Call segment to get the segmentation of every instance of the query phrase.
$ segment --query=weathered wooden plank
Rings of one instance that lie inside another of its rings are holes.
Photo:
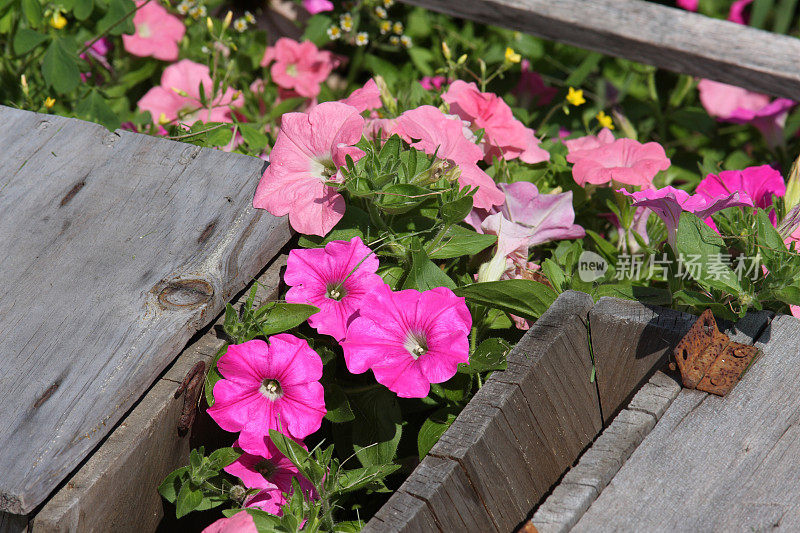
[[[600,299],[589,313],[589,320],[598,389],[604,420],[609,423],[618,411],[626,404],[628,399],[650,376],[654,371],[664,365],[672,351],[697,318],[689,314],[654,306],[647,306],[639,302],[605,297]]]
[[[677,72],[703,77],[774,95],[800,100],[800,71],[794,59],[800,55],[800,40],[642,0],[559,0],[466,0],[455,2],[448,0],[403,0],[408,3],[487,24],[505,27],[591,50],[653,65]]]
[[[755,344],[764,352],[728,395],[721,397],[683,389],[661,420],[578,523],[575,531],[617,530],[720,531],[730,530],[757,531],[776,528],[793,531],[800,527],[797,505],[800,495],[797,479],[800,474],[800,351],[800,321],[790,316],[779,316],[774,319]]]
[[[212,325],[207,326],[204,334],[192,342],[134,408],[120,423],[102,444],[56,494],[51,497],[33,518],[31,532],[44,533],[111,530],[121,532],[155,531],[163,516],[162,500],[155,488],[169,472],[188,463],[190,444],[189,433],[180,434],[176,429],[184,404],[184,397],[175,398],[174,393],[183,379],[199,360],[208,365],[224,342],[217,334],[217,326],[222,325],[224,313]],[[276,257],[257,279],[256,305],[277,298],[280,281],[280,270],[286,263],[286,255]],[[238,308],[248,296],[250,290],[245,290],[234,304]]]
[[[409,533],[413,532],[426,533],[440,530],[430,509],[424,501],[402,491],[396,491],[391,497],[365,526],[362,530],[363,533],[395,533],[404,532]]]
[[[659,371],[637,392],[625,409],[621,411],[582,457],[577,465],[568,472],[553,492],[537,510],[531,521],[540,533],[552,533],[568,531],[576,524],[663,415],[680,392],[679,377],[669,376]],[[726,331],[735,341],[750,344],[766,326],[772,314],[764,312],[755,312],[748,315]]]
[[[4,353],[5,371],[0,378],[0,468],[0,509],[23,515],[42,502],[108,432],[185,345],[191,335],[219,313],[221,307],[275,255],[290,236],[287,222],[251,208],[252,195],[263,168],[260,160],[126,132],[111,133],[97,124],[0,107],[0,143],[5,155],[0,162],[0,267],[3,289],[0,301],[0,352]]]

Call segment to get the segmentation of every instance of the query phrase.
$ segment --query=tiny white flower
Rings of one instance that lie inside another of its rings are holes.
[[[243,18],[239,18],[234,21],[233,26],[235,30],[241,33],[247,30],[248,25],[246,20]]]
[[[383,19],[387,18],[388,15],[386,9],[382,8],[384,7],[377,6],[376,8],[375,6],[375,13],[379,18]]]
[[[389,40],[391,44],[396,45],[400,44],[400,39],[398,36],[394,35],[393,35],[391,36],[390,36]]]
[[[409,48],[412,46],[412,39],[406,35],[404,35],[400,37],[400,41],[404,47]]]
[[[342,34],[342,30],[338,27],[336,26],[332,26],[327,29],[327,34],[331,40],[335,40],[340,38]]]
[[[355,44],[359,46],[365,46],[369,41],[368,34],[365,32],[361,32],[356,35],[355,42]]]
[[[399,21],[394,23],[393,28],[394,33],[398,35],[402,35],[404,29],[404,25],[400,22]]]
[[[256,19],[254,15],[250,12],[249,11],[245,11],[244,13],[244,17],[247,23],[251,24],[255,24],[256,23]]]

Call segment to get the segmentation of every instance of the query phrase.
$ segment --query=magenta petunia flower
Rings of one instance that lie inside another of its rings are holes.
[[[696,12],[698,9],[699,0],[676,0],[677,6],[683,9],[690,11]]]
[[[371,368],[377,381],[402,397],[422,398],[428,395],[431,383],[442,383],[456,374],[458,363],[469,363],[469,333],[473,323],[464,298],[458,297],[448,288],[440,287],[423,292],[411,289],[394,292],[385,284],[381,284],[366,297],[371,304],[363,307],[348,328],[346,340],[341,344],[348,369],[354,373],[362,373]]]
[[[445,77],[440,75],[432,76],[423,76],[423,78],[419,80],[419,82],[425,90],[431,91],[432,90],[440,90],[449,81]]]
[[[365,122],[356,109],[340,102],[326,102],[313,107],[308,113],[287,113],[282,116],[280,129],[270,156],[270,163],[259,182],[253,202],[254,207],[265,209],[277,217],[289,214],[290,225],[301,234],[326,235],[343,216],[345,209],[345,199],[327,182],[341,180],[337,170],[345,164],[347,154],[356,161],[364,155],[363,151],[352,146],[360,140]]]
[[[751,124],[763,134],[768,144],[774,146],[781,145],[784,125],[789,111],[795,104],[792,100],[781,98],[773,100],[768,96],[731,85],[704,79],[698,83],[699,96],[703,106],[709,115],[723,121],[741,124]]]
[[[747,25],[750,17],[745,14],[745,10],[754,0],[737,0],[732,3],[727,20],[743,25]]]
[[[239,478],[245,487],[252,489],[259,489],[267,491],[277,490],[286,494],[291,494],[293,490],[292,485],[292,479],[297,477],[303,493],[311,497],[315,496],[312,484],[300,474],[294,464],[281,453],[267,436],[264,446],[259,447],[261,451],[257,454],[251,454],[246,451],[237,460],[224,468],[226,472]],[[233,446],[242,447],[241,442],[237,441]],[[306,447],[300,443],[305,450]]]
[[[322,375],[322,362],[318,354],[310,348],[306,341],[289,334],[277,334],[268,339],[269,343],[256,339],[237,345],[231,345],[216,365],[223,378],[215,384],[213,391],[215,403],[207,412],[223,430],[234,432],[240,431],[239,442],[242,448],[251,453],[257,453],[264,448],[270,429],[276,429],[296,439],[303,438],[319,429],[322,419],[326,413],[323,388],[319,381]]]
[[[558,92],[557,88],[547,86],[542,79],[541,75],[531,69],[531,64],[529,60],[525,59],[521,63],[521,76],[519,81],[515,87],[511,91],[517,98],[520,104],[524,107],[528,107],[533,103],[539,106],[545,106],[550,104]]]
[[[150,111],[153,122],[160,125],[178,121],[189,126],[198,120],[206,122],[232,122],[231,116],[232,108],[244,106],[244,99],[240,92],[229,87],[221,94],[213,96],[213,84],[208,66],[184,59],[165,68],[161,80],[161,85],[150,89],[138,102],[139,110]],[[201,102],[200,92],[201,83],[207,103],[205,108]]]
[[[324,82],[338,63],[334,55],[328,51],[319,50],[313,42],[309,41],[298,42],[286,37],[281,37],[274,45],[267,48],[260,64],[263,68],[271,64],[270,73],[273,81],[282,88],[294,90],[298,95],[309,98],[316,98],[320,91],[320,84]]]
[[[780,172],[768,165],[763,165],[754,167],[749,167],[742,170],[732,170],[722,171],[717,175],[709,174],[698,185],[695,192],[706,199],[711,200],[724,196],[736,191],[745,192],[754,203],[755,207],[765,209],[773,204],[773,196],[783,197],[786,193],[786,185]]]
[[[646,207],[650,209],[663,220],[667,228],[667,235],[668,243],[674,248],[677,229],[681,213],[685,211],[693,213],[700,218],[705,219],[715,212],[731,207],[742,206],[753,206],[752,201],[746,193],[737,191],[709,200],[698,194],[690,195],[685,191],[668,186],[660,189],[648,189],[631,193],[624,189],[617,190],[631,198],[633,207]]]
[[[477,161],[483,158],[483,151],[465,136],[464,126],[460,118],[446,115],[437,108],[429,105],[424,105],[415,109],[409,110],[396,119],[393,131],[414,147],[431,155],[436,153],[439,158],[448,160],[458,166],[461,172],[459,182],[461,186],[479,187],[474,196],[474,206],[488,210],[491,206],[503,204],[504,196],[491,177],[477,166]]]
[[[566,156],[567,161],[573,164],[573,177],[579,185],[584,186],[588,183],[598,185],[613,182],[637,186],[650,187],[653,179],[658,172],[669,168],[670,162],[662,146],[655,142],[643,144],[632,139],[624,138],[592,148],[586,148],[596,142],[603,142],[599,137],[594,140],[590,139]]]
[[[334,6],[332,2],[328,0],[303,0],[303,5],[306,10],[312,15],[333,10]]]
[[[243,502],[243,506],[247,508],[255,508],[277,516],[282,516],[283,513],[282,508],[288,501],[286,495],[278,489],[265,489],[247,497]]]
[[[311,249],[297,249],[290,251],[284,281],[291,287],[286,295],[286,301],[294,303],[307,303],[317,307],[321,310],[310,317],[307,322],[320,333],[333,336],[338,342],[344,339],[348,324],[357,314],[367,293],[384,281],[375,273],[379,265],[378,257],[357,236],[348,241],[332,241],[323,248]]]
[[[171,14],[156,1],[137,0],[136,5],[140,6],[133,17],[135,31],[134,35],[122,35],[123,44],[126,51],[136,56],[145,57],[149,56],[164,61],[176,61],[179,54],[178,44],[185,35],[186,28],[183,22],[177,17]]]
[[[550,154],[538,146],[539,142],[532,130],[526,127],[514,117],[511,109],[497,94],[480,92],[474,82],[467,83],[461,80],[455,80],[449,87],[447,92],[442,95],[442,99],[450,105],[450,110],[462,119],[470,122],[473,130],[483,129],[485,133],[482,143],[486,162],[491,162],[493,156],[509,160],[518,158],[527,163],[537,163],[549,160]]]
[[[345,99],[340,101],[357,109],[359,113],[369,110],[378,109],[383,106],[379,89],[375,81],[372,77],[363,87],[355,90]]]
[[[241,511],[228,518],[222,518],[214,522],[204,529],[201,533],[258,533],[253,517],[247,511]]]

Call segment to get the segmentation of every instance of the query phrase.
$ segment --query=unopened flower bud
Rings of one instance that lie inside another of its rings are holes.
[[[50,109],[54,106],[56,101],[55,99],[51,97],[47,97],[44,102],[44,104],[45,108],[49,110]]]
[[[800,203],[800,156],[794,161],[789,174],[784,201],[785,208],[789,210]]]
[[[466,62],[467,58],[467,54],[463,54],[458,58],[457,63],[458,65],[462,65]]]
[[[206,17],[206,24],[209,32],[213,32],[213,22],[211,18],[212,17]]]
[[[229,10],[226,15],[223,21],[223,24],[222,29],[224,30],[230,27],[232,21],[233,15],[232,11]]]
[[[24,74],[22,74],[20,80],[21,85],[23,92],[26,96],[29,94],[29,88],[26,77]]]
[[[441,47],[442,45],[442,50],[444,58],[449,61],[451,58],[451,52],[446,42],[443,41]]]

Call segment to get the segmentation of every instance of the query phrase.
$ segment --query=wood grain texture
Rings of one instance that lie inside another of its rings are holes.
[[[193,333],[217,316],[223,305],[263,268],[290,237],[287,222],[251,208],[252,195],[263,168],[260,160],[126,132],[109,132],[97,124],[0,107],[0,143],[5,155],[0,162],[0,269],[4,294],[0,300],[0,346],[6,370],[0,378],[0,473],[0,510],[24,515],[44,500],[106,434],[182,349]]]
[[[800,517],[798,513],[800,458],[800,321],[790,316],[779,316],[772,321],[755,343],[763,353],[728,395],[721,397],[683,389],[656,426],[578,523],[575,531],[645,530],[650,531],[760,531],[769,529],[796,530],[800,527]]]
[[[35,533],[98,532],[110,531],[136,533],[142,531],[155,531],[163,516],[162,500],[156,488],[168,473],[188,463],[190,444],[189,434],[180,435],[176,429],[184,402],[183,395],[176,399],[173,394],[183,378],[198,361],[203,361],[208,365],[225,341],[217,333],[225,315],[221,314],[216,321],[207,327],[205,333],[191,343],[133,409],[109,435],[99,448],[66,483],[33,517],[31,531]],[[287,256],[281,254],[257,277],[256,306],[278,297],[281,268],[285,265]],[[238,308],[248,296],[247,288],[233,305]]]
[[[794,59],[800,55],[800,40],[642,0],[561,0],[557,2],[544,0],[403,0],[408,3],[479,22],[505,27],[602,53],[650,64],[670,70],[711,79],[778,96],[800,100],[800,71]]]

